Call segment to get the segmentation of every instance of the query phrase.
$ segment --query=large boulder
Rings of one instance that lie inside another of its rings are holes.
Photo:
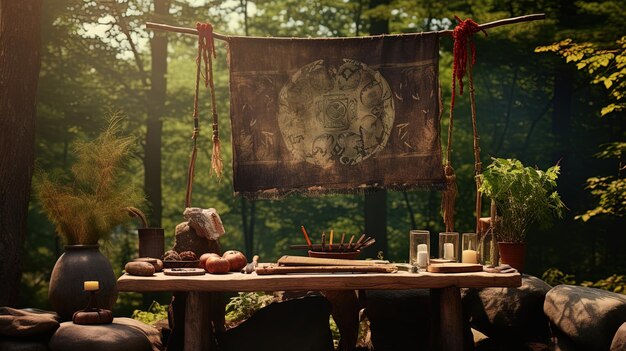
[[[471,326],[489,337],[492,342],[496,341],[501,344],[520,345],[530,341],[535,341],[545,343],[549,343],[550,333],[548,321],[543,312],[544,299],[551,286],[540,279],[529,275],[522,275],[522,286],[515,288],[502,288],[462,289],[462,299],[464,310],[469,314]]]
[[[546,297],[543,309],[550,322],[561,332],[572,341],[577,348],[583,350],[608,350],[618,330],[626,320],[626,296],[603,290],[578,286],[560,285],[549,291]]]
[[[626,323],[623,323],[618,329],[614,336],[611,344],[610,351],[621,351],[626,350]]]
[[[109,351],[114,350],[137,351],[158,351],[163,349],[159,331],[155,328],[130,318],[114,318],[113,323],[98,325],[79,325],[72,322],[64,322],[52,337],[48,346],[53,351]]]
[[[217,335],[219,349],[225,351],[243,351],[247,350],[262,351],[333,351],[333,341],[329,323],[331,308],[330,304],[324,297],[315,296],[273,303],[259,310],[251,317],[236,327]]]

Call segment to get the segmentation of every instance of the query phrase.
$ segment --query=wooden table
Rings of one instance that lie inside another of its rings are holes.
[[[134,292],[180,291],[189,293],[186,301],[185,334],[185,351],[200,351],[205,343],[202,339],[206,328],[206,306],[202,305],[205,300],[200,297],[203,292],[239,292],[305,290],[393,290],[426,288],[431,289],[432,302],[438,304],[439,316],[439,331],[445,331],[446,337],[440,340],[442,350],[463,350],[463,325],[460,288],[515,287],[521,286],[521,275],[517,273],[435,273],[421,272],[417,274],[400,271],[396,273],[378,273],[358,274],[350,273],[267,275],[232,273],[222,275],[207,274],[200,276],[168,276],[158,273],[151,277],[133,276],[126,274],[119,278],[117,283],[119,291]]]

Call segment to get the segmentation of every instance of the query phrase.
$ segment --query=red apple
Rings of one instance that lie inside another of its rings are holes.
[[[205,264],[205,270],[212,274],[222,274],[230,272],[230,266],[229,261],[225,259],[220,257],[209,257]]]
[[[201,255],[199,259],[200,261],[201,267],[205,267],[206,261],[211,257],[219,258],[222,257],[218,254],[214,253],[205,253]]]
[[[244,254],[238,251],[234,250],[231,250],[224,252],[222,257],[229,261],[231,271],[240,272],[247,264],[247,259]]]

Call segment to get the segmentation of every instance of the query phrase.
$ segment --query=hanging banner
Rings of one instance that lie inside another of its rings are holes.
[[[361,191],[373,188],[402,190],[416,188],[442,189],[445,184],[441,158],[438,80],[438,36],[435,32],[415,34],[352,38],[310,39],[229,37],[230,63],[230,87],[234,182],[235,192],[253,198],[275,198],[295,192],[308,194]]]

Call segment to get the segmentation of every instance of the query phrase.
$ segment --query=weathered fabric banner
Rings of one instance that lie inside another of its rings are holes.
[[[359,38],[303,39],[269,38],[230,38],[230,86],[234,181],[235,192],[251,197],[278,197],[293,192],[312,193],[347,192],[372,188],[408,189],[417,187],[442,189],[444,185],[440,139],[438,79],[438,35],[434,33]]]

